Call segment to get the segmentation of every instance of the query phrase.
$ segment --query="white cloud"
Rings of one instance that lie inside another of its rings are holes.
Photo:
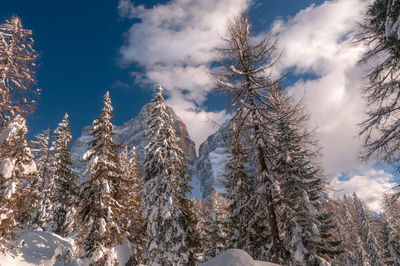
[[[278,20],[274,25],[274,31],[280,33],[280,45],[284,52],[281,68],[282,73],[289,68],[305,78],[295,83],[289,90],[297,99],[303,98],[311,114],[311,127],[317,126],[320,137],[320,143],[323,148],[324,164],[329,174],[336,174],[359,166],[358,156],[361,145],[357,137],[359,129],[358,125],[363,119],[364,101],[360,92],[364,81],[365,72],[357,63],[363,50],[361,44],[354,42],[352,36],[357,26],[357,22],[361,21],[362,15],[366,2],[359,0],[339,0],[335,1],[326,1],[319,6],[313,5],[301,11],[294,17],[286,21]],[[314,77],[307,79],[307,74]]]
[[[227,119],[228,115],[225,111],[215,112],[207,112],[202,106],[213,86],[211,78],[208,73],[209,66],[215,59],[214,48],[220,46],[226,23],[227,18],[246,10],[250,4],[250,0],[204,0],[200,1],[194,0],[173,0],[164,4],[159,4],[147,9],[142,6],[135,7],[129,0],[120,0],[118,10],[121,17],[138,18],[142,21],[131,26],[127,36],[127,43],[120,50],[122,64],[136,62],[145,69],[145,75],[136,75],[137,81],[142,82],[160,82],[166,90],[168,97],[167,104],[171,105],[187,125],[191,138],[199,145],[212,133],[216,130],[210,120],[220,123]]]
[[[354,192],[356,192],[359,198],[363,200],[372,211],[379,212],[382,210],[381,203],[383,198],[383,194],[386,193],[391,192],[394,185],[393,180],[393,175],[385,172],[384,170],[379,170],[371,168],[361,170],[356,173],[351,174],[351,177],[344,180],[341,179],[339,175],[335,177],[332,181],[333,187],[337,191],[332,195],[338,198],[342,197],[344,195],[350,195]]]

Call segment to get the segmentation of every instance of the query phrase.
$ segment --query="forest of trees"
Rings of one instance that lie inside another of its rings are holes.
[[[92,265],[117,265],[115,248],[125,236],[130,242],[132,250],[131,265],[192,265],[209,260],[227,249],[235,248],[244,250],[257,260],[274,262],[284,265],[400,265],[400,202],[396,193],[383,195],[382,213],[372,213],[356,194],[337,199],[329,198],[329,179],[323,171],[317,134],[308,128],[309,116],[304,105],[288,96],[280,84],[282,77],[273,78],[273,72],[280,59],[276,40],[270,34],[261,40],[251,39],[251,26],[247,17],[239,15],[227,21],[224,45],[218,48],[219,66],[212,74],[217,88],[229,97],[234,114],[227,125],[230,131],[229,150],[230,155],[223,174],[225,193],[214,192],[206,199],[189,199],[191,189],[182,151],[171,118],[166,111],[162,85],[156,87],[147,124],[146,155],[143,165],[139,165],[135,150],[113,141],[113,109],[109,92],[104,95],[102,109],[90,128],[91,141],[81,160],[87,166],[82,175],[74,169],[69,148],[72,140],[67,113],[53,132],[48,129],[36,135],[34,141],[27,140],[26,118],[33,112],[39,92],[35,76],[38,54],[33,47],[32,32],[23,28],[20,18],[14,16],[0,25],[0,252],[6,252],[15,245],[15,237],[19,229],[46,231],[74,239],[78,247],[76,254],[64,254],[60,257],[66,264],[77,258],[88,259]],[[368,75],[368,85],[364,91],[369,103],[366,109],[368,117],[361,125],[360,136],[365,139],[362,155],[363,161],[380,160],[399,168],[400,123],[398,119],[400,91],[400,0],[376,0],[367,9],[357,39],[369,47],[359,64],[377,62]]]

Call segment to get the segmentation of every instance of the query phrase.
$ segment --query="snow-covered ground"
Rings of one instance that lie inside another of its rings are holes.
[[[66,265],[71,266],[85,266],[89,264],[84,260],[71,260],[67,265],[60,261],[62,256],[68,256],[68,254],[73,254],[76,250],[74,242],[72,238],[64,238],[52,233],[40,231],[31,231],[25,230],[17,234],[16,247],[8,252],[4,254],[0,252],[0,266],[29,266],[36,265],[49,266],[53,265],[60,266]],[[131,250],[128,242],[125,237],[122,244],[115,247],[115,252],[118,259],[119,265],[125,265],[131,255]]]
[[[60,261],[62,257],[65,257],[76,252],[76,248],[72,238],[63,238],[55,234],[49,232],[24,230],[17,234],[16,247],[5,254],[0,253],[0,266],[29,266],[36,265],[49,266],[53,265],[60,266],[85,266],[89,264],[86,260],[71,260],[67,265]],[[277,266],[277,264],[252,260],[251,256],[242,250],[236,249],[229,249],[216,257],[205,263],[198,265],[202,266]],[[118,259],[119,265],[125,265],[128,261],[131,255],[131,250],[128,241],[124,237],[123,244],[115,247],[115,252]]]
[[[279,266],[276,264],[272,263],[253,260],[253,259],[249,254],[242,250],[238,249],[230,249],[220,254],[216,257],[210,260],[209,261],[199,265],[200,266],[227,266],[225,265],[234,266]]]

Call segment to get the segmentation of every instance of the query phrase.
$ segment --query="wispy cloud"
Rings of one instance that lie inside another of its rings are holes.
[[[332,183],[334,189],[338,190],[331,195],[339,198],[345,195],[350,195],[354,192],[356,192],[359,198],[363,200],[372,211],[379,212],[383,209],[381,205],[384,193],[392,192],[392,189],[394,185],[393,180],[394,178],[392,174],[388,173],[381,169],[368,168],[359,170],[349,173],[350,176],[343,178],[340,174],[333,178]]]
[[[121,49],[121,63],[128,64],[135,62],[144,68],[144,75],[135,73],[136,81],[147,83],[148,81],[161,83],[165,87],[168,97],[167,104],[171,105],[188,126],[189,133],[198,146],[215,130],[214,124],[208,121],[212,120],[221,123],[229,117],[226,111],[214,112],[208,112],[202,107],[213,87],[213,82],[208,73],[209,66],[216,58],[213,49],[221,44],[221,37],[224,33],[227,18],[246,10],[250,4],[250,0],[204,0],[200,1],[194,0],[173,0],[164,4],[160,4],[147,9],[142,6],[134,6],[129,0],[120,0],[118,10],[121,17],[130,18],[137,18],[141,21],[132,25],[127,34],[127,42]]]
[[[303,97],[311,114],[311,127],[317,126],[323,151],[325,167],[330,174],[336,174],[359,166],[358,156],[361,145],[357,135],[359,130],[358,125],[363,119],[364,101],[360,91],[364,81],[365,71],[357,63],[363,51],[361,44],[354,42],[353,37],[354,33],[357,29],[357,22],[361,21],[363,11],[366,5],[366,1],[356,0],[339,0],[335,1],[326,1],[320,5],[313,5],[301,11],[294,17],[286,21],[279,20],[275,22],[274,29],[280,36],[280,44],[284,52],[281,68],[283,72],[290,68],[296,74],[306,76],[310,74],[313,78],[299,80],[289,88],[289,92],[299,99]]]

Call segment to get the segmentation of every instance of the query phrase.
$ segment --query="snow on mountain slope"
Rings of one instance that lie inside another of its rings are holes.
[[[151,108],[151,104],[147,104],[142,109],[138,115],[121,126],[115,128],[113,140],[117,143],[126,144],[130,150],[134,146],[135,146],[138,158],[141,165],[145,157],[145,147],[147,143],[145,135],[146,134],[147,126],[146,122],[150,114]],[[190,138],[185,124],[182,121],[175,113],[171,107],[167,107],[167,112],[174,121],[174,126],[177,135],[180,139],[180,145],[185,155],[186,163],[188,167],[188,173],[192,175],[194,170],[192,168],[196,160],[195,144]],[[73,144],[71,150],[72,159],[75,167],[81,174],[84,170],[85,165],[79,161],[81,157],[87,149],[87,146],[91,139],[90,132],[90,126],[83,128],[81,135]]]
[[[255,261],[249,254],[242,250],[238,249],[230,249],[220,254],[216,257],[206,262],[199,265],[200,266],[227,266],[225,265],[234,266],[279,266],[276,264],[267,262],[259,261]]]
[[[204,143],[200,145],[199,151],[199,155],[195,164],[195,179],[200,182],[202,195],[203,198],[207,198],[213,191],[222,192],[224,191],[223,178],[222,176],[226,162],[230,155],[227,150],[229,138],[229,130],[226,126],[222,126],[217,132],[208,137]]]
[[[167,112],[173,119],[175,129],[180,140],[180,145],[184,152],[187,166],[187,173],[193,178],[190,184],[192,187],[192,197],[197,198],[207,198],[213,191],[224,192],[223,180],[222,176],[226,162],[230,155],[227,150],[229,137],[229,130],[223,125],[217,132],[208,137],[206,141],[200,145],[198,158],[196,154],[194,142],[190,138],[186,126],[171,107],[167,107]],[[151,104],[147,104],[142,109],[138,115],[121,126],[114,129],[115,134],[113,138],[115,142],[127,145],[129,149],[135,145],[140,165],[142,165],[145,155],[145,147],[147,143],[145,135],[147,128],[146,122],[149,116],[151,108]],[[72,145],[71,152],[73,163],[78,172],[83,173],[86,164],[80,162],[81,157],[87,149],[87,144],[91,141],[90,130],[90,126],[82,128],[82,134]]]

